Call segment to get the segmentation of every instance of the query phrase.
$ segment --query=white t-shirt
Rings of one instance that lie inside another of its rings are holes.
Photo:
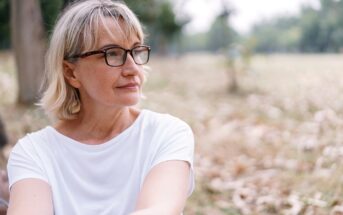
[[[138,117],[132,125],[114,138],[102,144],[94,145],[89,145],[81,143],[63,135],[53,128],[49,126],[39,131],[27,135],[18,142],[11,152],[7,167],[10,187],[19,180],[29,178],[41,179],[49,184],[52,190],[54,210],[55,215],[126,215],[133,211],[135,206],[138,195],[141,189],[146,175],[155,165],[168,160],[180,160],[187,161],[191,167],[189,194],[191,194],[194,188],[193,160],[194,152],[194,139],[190,127],[184,122],[177,118],[167,114],[161,114],[146,110],[142,110]]]

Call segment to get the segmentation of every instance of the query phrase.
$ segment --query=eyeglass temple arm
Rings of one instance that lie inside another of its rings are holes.
[[[92,51],[81,54],[72,55],[72,56],[65,58],[67,59],[78,58],[82,58],[97,54],[105,54],[105,51],[101,50],[96,50],[98,51]]]

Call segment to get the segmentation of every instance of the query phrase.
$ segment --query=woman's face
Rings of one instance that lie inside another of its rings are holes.
[[[142,82],[144,78],[143,73],[143,69],[141,65],[137,65],[130,54],[128,54],[124,65],[117,67],[111,67],[106,64],[104,54],[96,54],[84,58],[80,58],[77,62],[72,65],[73,69],[73,79],[67,79],[72,86],[79,89],[81,98],[81,108],[95,108],[100,107],[100,111],[104,108],[131,106],[137,104],[140,98]],[[137,36],[127,39],[120,37],[113,37],[107,33],[103,26],[100,26],[99,39],[97,46],[94,50],[100,50],[109,45],[116,45],[126,49],[131,49],[136,46],[141,44],[141,42]],[[114,26],[112,18],[106,18],[107,26]],[[118,31],[114,30],[111,35],[121,35]]]

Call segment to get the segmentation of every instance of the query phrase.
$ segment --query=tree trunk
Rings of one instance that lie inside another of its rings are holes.
[[[8,139],[6,133],[5,127],[3,122],[1,118],[0,119],[0,150],[8,143]]]
[[[11,31],[12,46],[14,50],[17,68],[18,82],[19,92],[18,103],[31,104],[39,99],[39,91],[43,75],[45,47],[46,43],[41,11],[39,1],[37,0],[11,0]]]
[[[7,136],[6,134],[4,125],[1,118],[0,119],[0,215],[6,215],[7,209],[7,205],[6,205],[9,199],[8,181],[7,174],[1,170],[5,167],[6,169],[6,161],[5,157],[3,153],[3,148],[7,143]]]
[[[236,93],[238,90],[237,76],[236,71],[234,68],[231,68],[227,70],[228,78],[228,83],[227,88],[228,86],[228,92],[231,93]]]
[[[238,91],[239,85],[238,87],[237,73],[237,69],[235,64],[235,60],[228,57],[227,61],[228,65],[226,72],[227,72],[228,82],[227,88],[229,93],[236,93]]]

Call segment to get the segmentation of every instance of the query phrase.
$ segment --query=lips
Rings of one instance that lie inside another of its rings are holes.
[[[128,89],[134,89],[138,87],[139,86],[138,83],[129,83],[127,84],[118,86],[117,88],[123,89],[127,88]]]

